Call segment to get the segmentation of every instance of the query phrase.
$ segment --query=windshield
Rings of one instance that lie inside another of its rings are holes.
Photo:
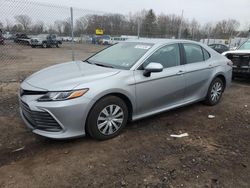
[[[242,46],[239,47],[240,50],[250,50],[250,41],[245,42]]]
[[[88,59],[87,60],[88,62],[96,64],[100,64],[116,68],[126,69],[130,69],[149,49],[154,45],[150,43],[143,43],[127,42],[123,42],[114,45],[100,52]]]

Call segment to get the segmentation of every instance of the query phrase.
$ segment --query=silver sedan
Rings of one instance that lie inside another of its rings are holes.
[[[83,136],[88,134],[94,138],[101,140],[108,139],[117,136],[129,121],[133,121],[168,110],[203,100],[207,105],[216,105],[220,100],[224,90],[231,83],[232,69],[232,62],[205,45],[191,41],[181,40],[150,40],[137,40],[118,43],[99,52],[84,61],[75,61],[52,66],[35,73],[22,82],[19,95],[21,116],[26,124],[35,133],[49,138],[60,139]]]

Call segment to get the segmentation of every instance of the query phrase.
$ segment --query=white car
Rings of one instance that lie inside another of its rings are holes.
[[[238,49],[230,51],[227,51],[221,54],[225,56],[233,62],[233,77],[243,77],[250,78],[250,40],[248,40],[239,47]]]

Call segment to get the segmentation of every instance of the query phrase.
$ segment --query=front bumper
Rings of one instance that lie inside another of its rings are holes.
[[[75,99],[60,101],[42,102],[38,102],[37,99],[42,96],[34,95],[24,95],[23,97],[19,96],[20,111],[22,118],[27,126],[36,134],[50,138],[57,139],[63,139],[77,137],[85,136],[85,125],[88,113],[94,103],[92,100],[83,96]],[[42,129],[39,123],[40,121],[45,122],[49,122],[49,125],[58,125],[57,129],[51,130],[53,129],[44,129],[44,123]],[[28,109],[24,109],[23,104],[25,103],[32,114],[28,119],[27,110]],[[41,114],[38,120],[34,117],[33,112],[37,114]],[[45,119],[49,117],[42,116],[45,114],[50,115],[50,119]],[[51,123],[52,119],[55,120]]]
[[[248,77],[249,79],[250,75],[250,66],[244,66],[240,67],[234,66],[233,69],[233,76],[239,76],[240,78],[240,76],[244,77]]]

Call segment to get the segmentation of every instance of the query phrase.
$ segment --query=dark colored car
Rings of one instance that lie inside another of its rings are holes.
[[[3,36],[0,36],[0,45],[4,45],[4,40],[5,40]]]
[[[236,50],[224,52],[225,53],[221,54],[225,56],[233,62],[233,78],[236,77],[242,77],[249,78],[250,80],[250,40],[249,40],[244,43]]]
[[[16,36],[14,38],[14,42],[16,43],[28,45],[30,44],[30,39],[26,34],[22,33],[20,34],[16,34]]]
[[[209,44],[211,45],[207,45],[219,53],[222,53],[226,51],[229,51],[229,47],[225,46],[227,45],[219,44]]]
[[[32,48],[37,47],[41,47],[45,48],[54,46],[58,48],[59,48],[62,43],[62,41],[58,39],[56,35],[54,34],[41,34],[36,37],[31,39],[30,43]]]

